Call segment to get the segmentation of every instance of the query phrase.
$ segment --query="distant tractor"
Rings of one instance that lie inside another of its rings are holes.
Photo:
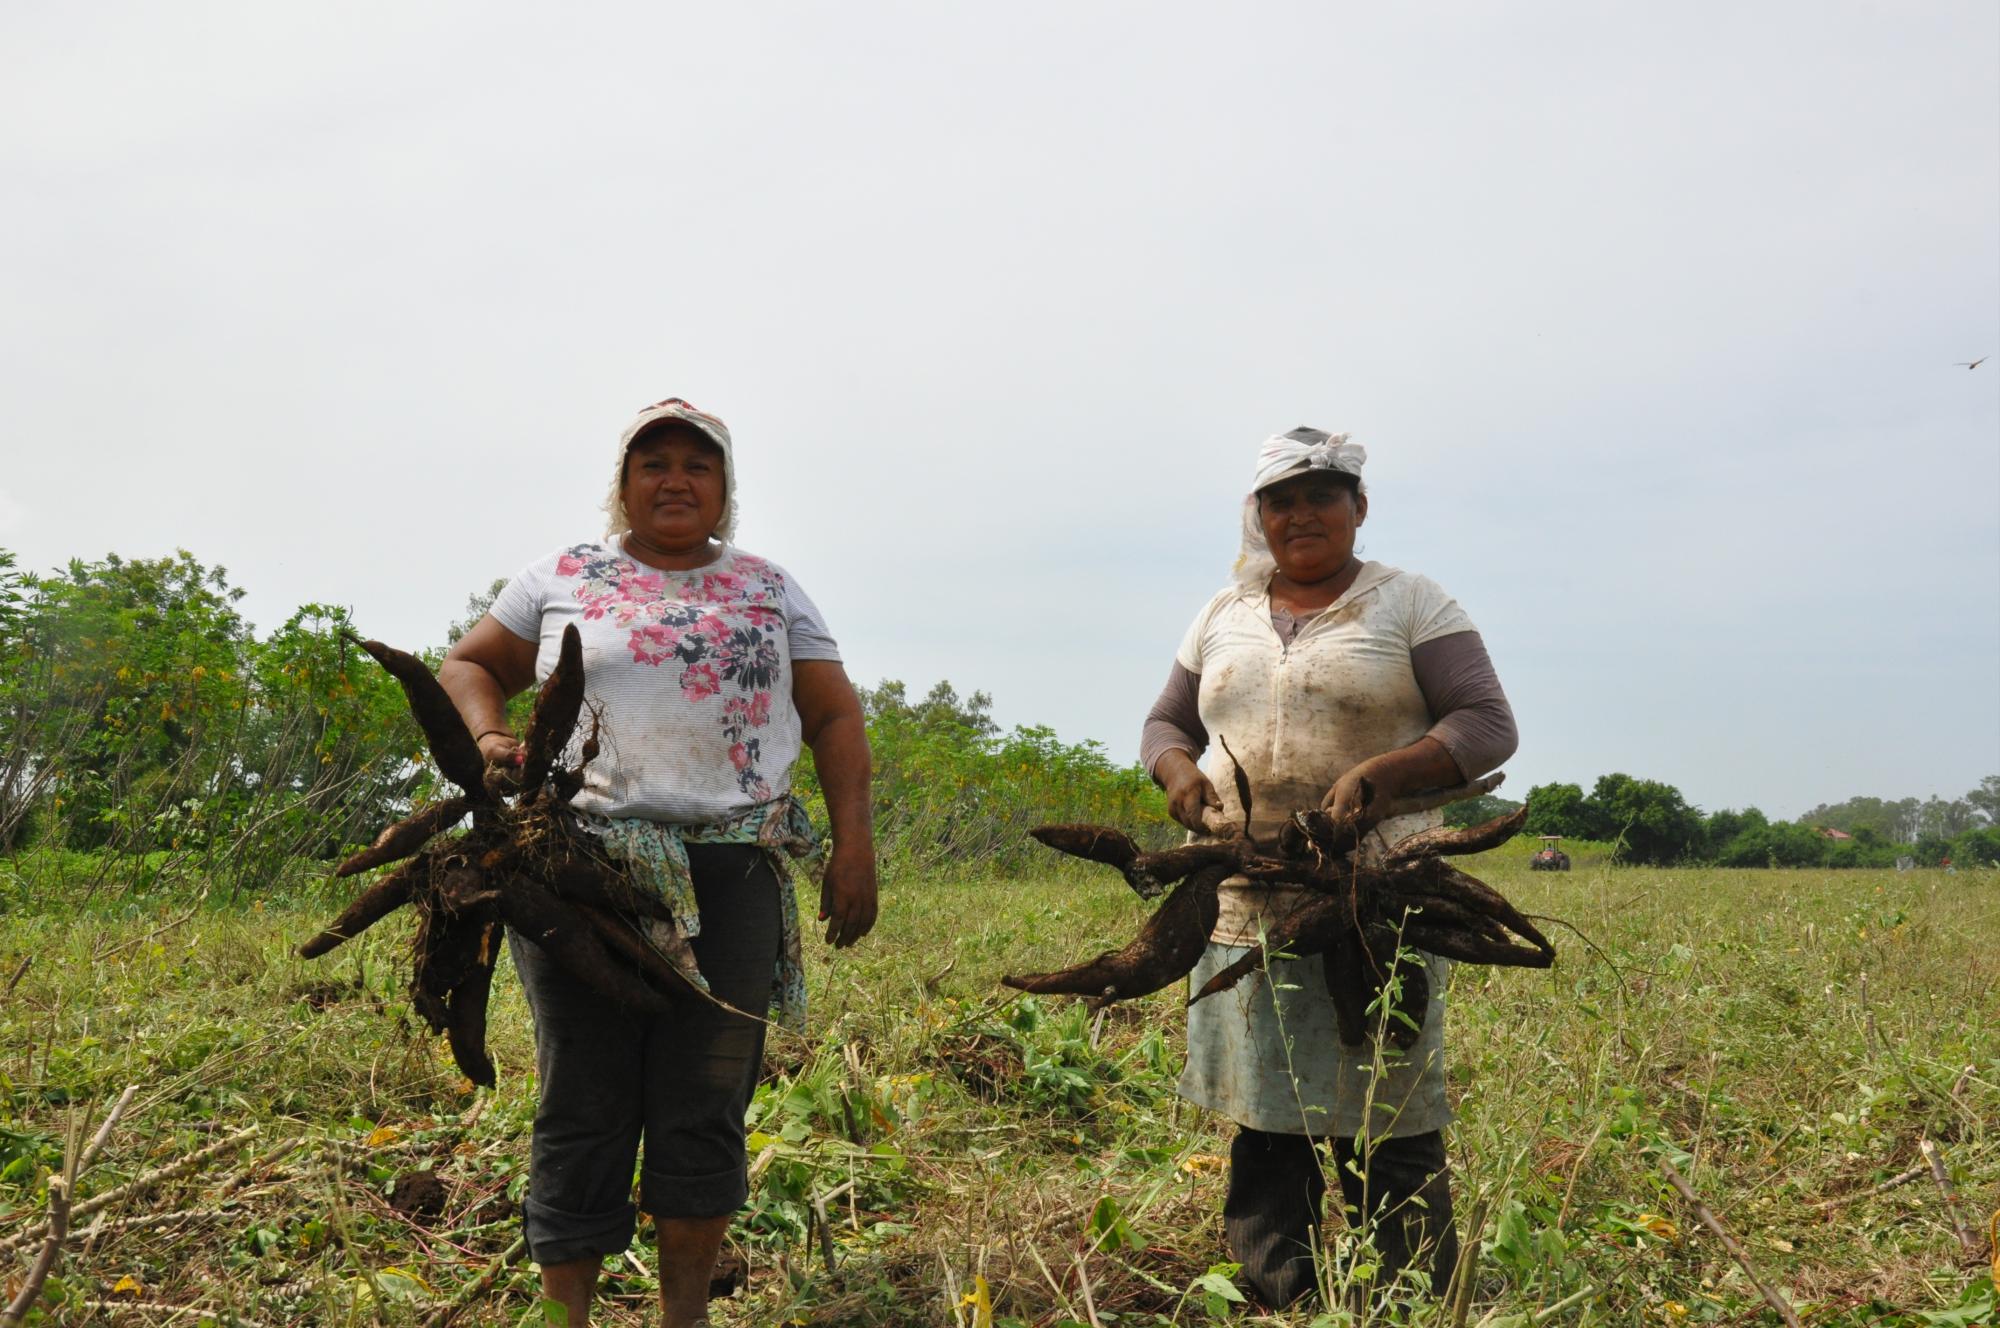
[[[1561,836],[1553,835],[1541,835],[1542,848],[1533,855],[1530,862],[1531,870],[1540,871],[1571,871],[1570,856],[1558,847]]]

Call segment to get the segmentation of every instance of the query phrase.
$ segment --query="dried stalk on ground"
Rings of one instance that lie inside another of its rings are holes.
[[[597,754],[596,718],[573,766],[562,764],[585,708],[581,640],[573,626],[565,630],[557,664],[538,694],[517,770],[487,766],[449,696],[420,659],[370,640],[358,643],[400,682],[440,770],[462,793],[425,806],[380,833],[372,844],[336,868],[339,877],[401,862],[357,897],[334,923],[299,948],[301,958],[319,957],[406,904],[419,914],[411,999],[432,1030],[446,1034],[459,1069],[476,1084],[493,1085],[495,1069],[485,1049],[486,1006],[503,927],[512,927],[544,948],[573,975],[610,999],[635,1010],[660,1011],[699,993],[679,961],[688,951],[663,899],[632,884],[577,826],[568,805],[583,786],[582,768]],[[444,835],[469,815],[473,826],[462,834]]]
[[[258,1133],[261,1127],[255,1124],[239,1129],[167,1164],[149,1170],[127,1182],[71,1206],[69,1216],[72,1221],[78,1220],[200,1168],[215,1157]],[[22,1246],[44,1238],[50,1231],[46,1222],[0,1240],[0,1257]]]
[[[47,1178],[49,1216],[43,1246],[13,1301],[0,1314],[0,1328],[15,1328],[39,1299],[46,1280],[60,1259],[73,1214],[71,1202],[77,1177],[90,1168],[138,1091],[136,1083],[125,1089],[86,1146],[79,1150],[73,1135],[61,1173]]]
[[[1736,1241],[1671,1162],[1663,1157],[1659,1162],[1663,1173],[1674,1188],[1693,1209],[1697,1218],[1722,1244],[1769,1306],[1777,1312],[1788,1328],[1802,1328],[1801,1322],[1788,1300],[1773,1286],[1764,1280],[1740,1243]]]
[[[1928,1166],[1921,1165],[1904,1170],[1871,1187],[1813,1203],[1807,1206],[1811,1211],[1823,1211],[1848,1205],[1860,1200],[1876,1196],[1902,1186],[1927,1174]]]
[[[1919,1147],[1940,1195],[1953,1230],[1964,1254],[1969,1260],[1977,1260],[1982,1252],[1978,1242],[1972,1235],[1959,1214],[1957,1197],[1944,1164],[1941,1147],[1925,1136],[1919,1140]]]
[[[483,1272],[455,1294],[449,1301],[424,1320],[422,1328],[444,1328],[471,1304],[492,1290],[508,1267],[526,1255],[525,1238],[517,1238],[505,1251],[491,1260]]]
[[[166,1323],[191,1318],[200,1323],[219,1323],[226,1319],[231,1328],[262,1328],[260,1321],[244,1318],[231,1311],[209,1311],[190,1306],[133,1299],[108,1300],[87,1299],[81,1302],[83,1308],[109,1315],[159,1314],[168,1316]]]
[[[1433,828],[1400,840],[1374,865],[1355,861],[1361,828],[1316,808],[1294,814],[1269,845],[1250,836],[1251,793],[1239,767],[1236,786],[1246,822],[1227,839],[1145,853],[1120,830],[1090,825],[1049,825],[1029,832],[1039,841],[1063,852],[1115,867],[1144,899],[1172,889],[1132,943],[1067,970],[1003,978],[1004,985],[1028,992],[1085,995],[1095,1008],[1159,991],[1189,972],[1202,955],[1218,916],[1218,886],[1231,877],[1305,887],[1296,905],[1269,930],[1265,942],[1208,980],[1192,1001],[1227,990],[1264,964],[1267,954],[1324,955],[1340,1036],[1351,1047],[1366,1040],[1369,1009],[1393,978],[1399,1017],[1386,1022],[1391,1040],[1407,1049],[1421,1030],[1429,996],[1424,969],[1402,953],[1405,945],[1464,962],[1541,968],[1553,963],[1554,949],[1538,929],[1496,891],[1442,860],[1491,848],[1514,836],[1526,818],[1526,808],[1468,829]],[[1495,788],[1498,775],[1465,786],[1387,802],[1377,821],[1439,806]]]

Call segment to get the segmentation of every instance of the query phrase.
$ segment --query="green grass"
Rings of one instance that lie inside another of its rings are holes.
[[[1457,968],[1451,992],[1452,1145],[1459,1211],[1487,1210],[1471,1323],[1571,1301],[1552,1324],[1776,1323],[1742,1273],[1661,1176],[1670,1158],[1810,1324],[1988,1323],[1995,1317],[1985,1260],[1964,1258],[1930,1176],[1869,1196],[1865,1190],[1921,1162],[1919,1138],[1940,1144],[1967,1223],[1983,1246],[2000,1192],[2000,875],[1611,869],[1585,854],[1570,875],[1529,873],[1520,843],[1468,865],[1530,913],[1567,918],[1593,942],[1554,928],[1560,959],[1552,972]],[[101,889],[83,913],[53,908],[46,880],[0,884],[0,986],[30,960],[0,1011],[0,1242],[37,1222],[72,1119],[94,1122],[128,1082],[141,1091],[79,1195],[86,1199],[251,1123],[259,1133],[182,1176],[105,1209],[106,1230],[73,1239],[49,1322],[103,1322],[85,1302],[132,1298],[261,1323],[417,1323],[516,1239],[532,1107],[532,1040],[518,988],[503,964],[491,1020],[499,1090],[471,1093],[401,996],[407,924],[398,919],[315,964],[288,953],[327,916],[330,896],[229,906]],[[1169,992],[1093,1021],[1074,1003],[1002,1000],[999,974],[1059,966],[1130,938],[1144,910],[1112,873],[1075,867],[1034,879],[889,874],[880,929],[857,950],[835,957],[811,941],[812,1037],[775,1037],[752,1119],[757,1186],[735,1236],[752,1269],[746,1294],[714,1305],[718,1324],[971,1325],[975,1278],[983,1279],[997,1324],[1197,1324],[1233,1314],[1219,1217],[1228,1126],[1176,1098],[1181,997]],[[605,1322],[651,1323],[651,1252],[641,1240],[615,1270]],[[513,1267],[461,1322],[538,1322],[530,1268]],[[428,1168],[447,1186],[444,1213],[415,1223],[392,1210],[386,1192],[398,1175]],[[828,1211],[838,1271],[823,1267],[811,1200],[837,1189]],[[1422,1302],[1370,1321],[1436,1323]],[[1310,1310],[1266,1323],[1345,1322]],[[131,1310],[128,1322],[165,1322],[165,1311]],[[114,1224],[187,1213],[160,1226]]]

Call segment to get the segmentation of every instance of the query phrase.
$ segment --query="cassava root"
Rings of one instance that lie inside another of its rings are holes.
[[[1131,944],[1065,970],[1003,978],[1004,985],[1028,992],[1085,995],[1095,1008],[1160,990],[1191,971],[1205,949],[1218,914],[1217,889],[1229,877],[1304,887],[1295,905],[1269,927],[1265,941],[1214,975],[1191,997],[1190,1004],[1231,988],[1275,955],[1324,955],[1328,990],[1342,1043],[1360,1046],[1369,1032],[1368,1015],[1387,986],[1396,992],[1385,1028],[1392,1042],[1407,1049],[1419,1035],[1429,1002],[1428,979],[1416,949],[1469,963],[1546,968],[1555,952],[1544,935],[1500,894],[1443,859],[1495,847],[1519,832],[1527,808],[1470,828],[1428,828],[1394,843],[1376,864],[1357,861],[1362,827],[1315,808],[1292,815],[1269,845],[1249,834],[1250,794],[1239,768],[1237,784],[1246,823],[1222,840],[1145,853],[1125,833],[1105,826],[1045,825],[1029,833],[1046,846],[1116,868],[1143,899],[1173,888]],[[1496,774],[1463,787],[1386,801],[1375,821],[1427,809],[1488,791],[1500,782]],[[1364,788],[1364,807],[1373,803],[1375,791]]]
[[[400,862],[361,893],[331,925],[299,947],[301,958],[322,956],[406,904],[418,912],[411,1003],[434,1031],[445,1034],[457,1065],[471,1082],[491,1086],[496,1070],[484,1047],[491,977],[505,927],[546,949],[567,971],[603,995],[633,1010],[660,1011],[699,994],[695,984],[666,956],[688,953],[663,900],[635,885],[578,830],[567,804],[583,786],[582,769],[597,753],[596,719],[573,767],[561,764],[585,710],[581,638],[571,626],[564,633],[557,664],[538,692],[518,768],[488,767],[447,693],[420,659],[371,640],[358,643],[399,682],[440,770],[462,793],[416,809],[335,870],[338,877]],[[473,825],[462,834],[440,837],[470,815]],[[644,919],[644,934],[626,919]]]

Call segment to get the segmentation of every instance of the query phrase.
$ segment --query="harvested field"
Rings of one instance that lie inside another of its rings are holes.
[[[1673,1166],[1808,1324],[1969,1325],[1994,1318],[1984,1242],[2000,1197],[2000,880],[1987,874],[1604,869],[1583,854],[1573,875],[1530,874],[1520,841],[1460,863],[1532,917],[1566,917],[1591,939],[1560,933],[1554,970],[1455,969],[1448,1017],[1461,1214],[1489,1213],[1468,1322],[1565,1303],[1549,1324],[1779,1323],[1750,1281],[1664,1174]],[[502,1260],[516,1241],[533,1089],[531,1041],[518,986],[504,960],[493,984],[486,1045],[501,1069],[495,1090],[472,1090],[409,1001],[407,913],[394,916],[314,964],[291,955],[351,893],[343,884],[232,907],[104,892],[76,914],[61,861],[28,856],[0,880],[0,1070],[0,1244],[18,1285],[73,1118],[86,1136],[128,1083],[140,1088],[76,1192],[78,1209],[50,1323],[335,1323],[425,1324],[498,1262],[500,1273],[457,1322],[515,1323],[534,1313],[532,1270]],[[1222,1126],[1176,1099],[1181,987],[1092,1014],[1079,1001],[1001,991],[1001,974],[1052,968],[1129,938],[1151,908],[1082,863],[1033,878],[889,876],[881,928],[853,953],[812,948],[813,1038],[774,1038],[752,1136],[754,1200],[735,1233],[748,1275],[713,1311],[718,1324],[971,1325],[983,1284],[993,1324],[1340,1323],[1308,1312],[1254,1320],[1230,1301],[1220,1229]],[[613,1272],[606,1323],[651,1323],[652,1252],[640,1245]],[[1962,1245],[1922,1147],[1931,1141],[1975,1255]],[[1372,1321],[1439,1323],[1435,1306]]]

